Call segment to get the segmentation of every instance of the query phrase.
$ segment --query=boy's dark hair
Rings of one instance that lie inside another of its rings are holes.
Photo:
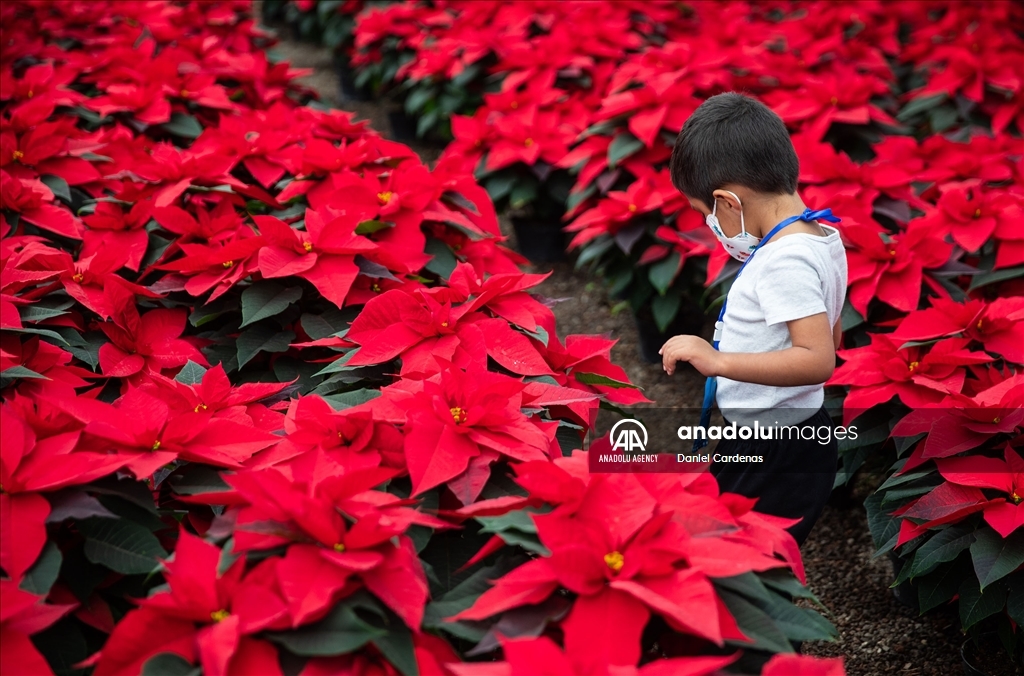
[[[711,208],[714,202],[713,192],[727,184],[737,184],[766,194],[791,194],[796,192],[799,169],[799,160],[784,124],[777,114],[756,99],[733,92],[710,96],[688,119],[677,137],[670,163],[670,174],[673,185],[685,195],[699,199]]]

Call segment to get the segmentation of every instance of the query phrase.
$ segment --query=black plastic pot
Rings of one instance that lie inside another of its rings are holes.
[[[973,665],[968,655],[968,647],[970,643],[970,640],[963,642],[960,652],[962,663],[965,676],[990,676],[985,672]]]
[[[402,109],[388,111],[387,115],[391,132],[392,140],[403,142],[412,142],[417,140],[416,133],[416,121],[405,113]]]
[[[548,263],[564,261],[566,257],[567,238],[566,234],[562,229],[562,224],[557,220],[547,220],[535,217],[512,217],[511,219],[516,238],[518,251],[533,263]]]
[[[990,676],[989,672],[977,666],[976,660],[978,655],[978,648],[971,639],[967,639],[961,644],[960,653],[965,676]],[[995,647],[997,640],[995,633],[985,632],[982,636],[981,640],[988,640]]]
[[[371,89],[365,85],[360,87],[355,84],[355,73],[348,64],[339,64],[334,67],[339,79],[340,88],[343,100],[348,101],[353,101],[364,102],[373,100]]]
[[[705,316],[698,304],[684,299],[675,318],[670,324],[665,332],[661,332],[653,316],[648,309],[644,312],[634,313],[634,317],[639,337],[639,349],[641,358],[645,361],[653,364],[663,362],[659,351],[666,341],[674,335],[700,335],[703,328]]]
[[[283,20],[286,8],[285,3],[280,1],[266,1],[262,3],[262,19],[265,24],[273,24]]]
[[[915,610],[919,609],[918,589],[917,584],[911,581],[906,581],[896,587],[892,588],[893,594],[897,601],[906,606]],[[905,561],[894,553],[890,551],[889,558],[893,566],[894,578],[899,576]]]
[[[860,503],[854,497],[854,488],[853,483],[854,479],[852,476],[849,481],[845,484],[835,487],[829,497],[827,504],[831,507],[839,509],[848,509]]]

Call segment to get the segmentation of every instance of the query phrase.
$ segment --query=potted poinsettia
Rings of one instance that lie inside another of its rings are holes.
[[[466,3],[459,5],[451,5],[427,14],[424,7],[420,33],[411,42],[415,55],[400,67],[395,76],[400,85],[394,97],[402,103],[403,129],[414,128],[414,133],[405,132],[409,141],[413,138],[430,139],[445,145],[452,140],[451,117],[456,114],[470,115],[483,105],[482,93],[499,91],[501,77],[493,74],[498,59],[494,46],[504,43],[507,49],[511,36],[507,35],[507,24],[502,17],[510,11],[508,7],[498,3]]]
[[[874,426],[865,436],[884,440],[896,458],[889,476],[865,503],[877,551],[894,559],[894,589],[922,613],[949,602],[958,604],[963,629],[974,640],[989,632],[996,631],[1010,657],[1019,660],[1021,645],[1009,623],[1019,623],[1021,609],[1014,599],[1024,590],[1024,581],[1018,569],[1024,561],[1024,511],[1019,510],[1024,467],[1020,443],[1024,422],[1024,381],[1018,371],[1024,360],[1019,324],[1024,315],[1024,300],[1015,296],[987,300],[981,297],[958,300],[933,296],[927,305],[890,322],[891,333],[865,332],[867,344],[838,351],[845,363],[837,369],[833,383],[850,387],[843,403],[844,422]],[[901,293],[894,286],[884,302],[901,304]],[[921,290],[912,290],[914,305]],[[881,281],[891,272],[883,268]]]
[[[565,171],[573,167],[566,150],[591,119],[617,63],[652,39],[658,40],[648,21],[672,22],[673,14],[651,10],[629,11],[615,5],[586,6],[570,3],[551,7],[551,14],[542,21],[535,20],[527,6],[501,6],[493,24],[502,28],[501,48],[481,61],[500,91],[483,95],[483,106],[473,114],[452,119],[454,142],[446,152],[469,163],[499,205],[510,207],[518,242],[532,260],[562,260],[565,241],[555,222],[572,202]],[[470,58],[481,58],[482,49],[470,50],[482,40],[475,22],[472,26],[458,61],[439,48],[448,42],[427,40],[421,45],[416,68],[436,73],[439,64],[461,69]],[[453,17],[453,32],[467,29],[468,9]],[[613,34],[600,31],[602,25],[621,25],[624,31]],[[600,40],[577,40],[576,34],[601,33]]]
[[[388,115],[393,137],[404,142],[426,137],[446,142],[451,139],[450,116],[455,113],[471,113],[479,107],[485,77],[494,61],[492,45],[498,40],[495,16],[501,6],[486,3],[434,8],[425,3],[387,4],[348,0],[335,8],[333,3],[321,3],[318,7],[323,18],[323,43],[335,52],[343,97],[352,100],[367,100],[373,92],[387,94],[393,105]],[[481,32],[481,26],[494,26],[489,32]],[[324,4],[332,5],[331,11],[324,11]]]
[[[355,73],[351,66],[351,56],[354,45],[356,17],[367,6],[365,0],[336,0],[318,3],[316,9],[317,18],[320,25],[320,43],[333,52],[335,68],[339,81],[340,90],[344,100],[353,101],[366,101],[372,99],[372,93],[368,85],[356,86]]]
[[[592,208],[582,213],[566,228],[575,233],[569,247],[579,249],[578,266],[588,265],[607,283],[610,296],[628,304],[634,316],[640,339],[641,356],[649,363],[660,362],[658,350],[670,336],[685,333],[699,334],[703,328],[705,315],[702,304],[705,282],[709,276],[708,256],[714,251],[715,241],[697,213],[682,207],[681,195],[668,183],[667,171],[663,170],[658,176],[637,179],[625,190],[611,190]]]
[[[713,88],[726,74],[709,78],[698,75],[725,57],[707,63],[693,62],[691,54],[674,42],[635,54],[614,69],[598,107],[592,114],[589,127],[577,138],[578,143],[561,162],[577,178],[569,197],[566,230],[575,233],[569,247],[579,251],[579,265],[588,264],[607,282],[611,296],[627,302],[637,322],[642,358],[653,363],[661,360],[656,352],[672,334],[701,332],[704,322],[704,286],[717,278],[724,260],[716,257],[714,266],[708,266],[708,258],[718,247],[697,214],[691,211],[669,178],[668,165],[675,138],[689,114],[700,104],[694,93],[694,81]]]
[[[1024,608],[1019,601],[1024,591],[1024,528],[1024,462],[1019,441],[1024,424],[1024,380],[1019,374],[1000,381],[1001,374],[985,373],[997,382],[971,396],[951,395],[940,407],[911,410],[893,429],[892,436],[904,451],[893,473],[866,503],[872,534],[880,553],[895,552],[900,563],[893,587],[911,584],[915,587],[915,605],[923,613],[942,604],[958,604],[962,628],[975,643],[985,634],[995,633],[1011,660],[1019,662],[1024,652],[1017,628],[1024,617]]]
[[[319,6],[333,4],[331,3],[317,2],[317,0],[293,0],[289,2],[281,3],[284,7],[276,6],[272,0],[269,7],[265,7],[265,17],[268,13],[270,18],[282,16],[288,22],[293,40],[318,43],[323,33]]]
[[[356,16],[353,30],[355,37],[350,58],[341,62],[341,66],[353,72],[353,86],[358,89],[368,89],[377,97],[385,97],[389,102],[388,118],[392,133],[396,139],[407,141],[415,139],[414,122],[405,112],[402,102],[404,97],[398,87],[404,78],[399,72],[416,58],[416,41],[424,30],[434,22],[446,23],[448,14],[444,9],[432,8],[423,3],[393,3],[385,5],[371,5]]]
[[[569,138],[575,135],[569,110],[552,100],[554,94],[540,85],[537,92],[532,86],[521,92],[515,91],[484,95],[484,105],[472,117],[454,116],[451,123],[455,141],[445,150],[442,161],[448,158],[470,169],[487,190],[499,210],[509,209],[521,252],[535,262],[562,260],[565,250],[565,238],[559,219],[564,210],[570,182],[567,172],[554,167],[566,154]]]
[[[786,592],[817,602],[802,586],[804,576],[792,538],[772,521],[717,492],[709,475],[646,483],[634,474],[589,475],[585,470],[587,454],[579,450],[554,461],[517,463],[513,481],[525,490],[450,513],[452,517],[481,524],[483,533],[494,533],[477,558],[519,547],[535,554],[518,567],[492,576],[482,593],[451,608],[455,611],[441,627],[456,635],[480,622],[497,620],[480,644],[501,642],[500,628],[525,612],[524,605],[543,611],[538,625],[559,624],[568,661],[591,665],[612,662],[633,665],[651,655],[679,657],[664,666],[685,670],[699,654],[719,667],[729,664],[746,673],[758,673],[774,652],[791,653],[790,641],[798,635],[828,640],[836,634],[829,622],[808,609],[790,615]],[[614,633],[599,629],[610,609],[621,619]],[[634,503],[626,518],[608,518],[625,499]],[[715,515],[701,527],[688,516],[709,508]],[[611,449],[607,437],[591,445],[590,453]],[[598,632],[604,637],[599,647],[587,642]]]

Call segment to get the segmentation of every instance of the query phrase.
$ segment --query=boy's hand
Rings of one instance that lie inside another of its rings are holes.
[[[678,335],[668,339],[659,352],[663,357],[663,368],[667,374],[673,375],[677,361],[683,361],[688,362],[704,376],[719,376],[720,353],[716,350],[705,340],[697,336],[689,335]]]

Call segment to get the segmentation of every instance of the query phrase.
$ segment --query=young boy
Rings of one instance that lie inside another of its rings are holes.
[[[745,263],[729,292],[716,331],[717,349],[698,336],[682,335],[671,337],[662,348],[664,370],[671,376],[678,361],[688,362],[710,380],[705,406],[715,397],[727,424],[814,427],[814,438],[792,438],[792,432],[774,434],[772,439],[721,440],[715,456],[762,456],[763,462],[712,462],[711,469],[722,490],[758,499],[756,511],[802,520],[789,530],[802,545],[830,495],[836,472],[837,450],[831,420],[824,407],[823,383],[832,375],[840,339],[840,317],[847,286],[846,255],[838,231],[816,220],[839,222],[829,211],[811,212],[796,192],[799,168],[797,155],[782,120],[761,102],[733,92],[708,98],[685,123],[673,150],[670,170],[673,184],[706,219],[709,226],[730,255]]]

